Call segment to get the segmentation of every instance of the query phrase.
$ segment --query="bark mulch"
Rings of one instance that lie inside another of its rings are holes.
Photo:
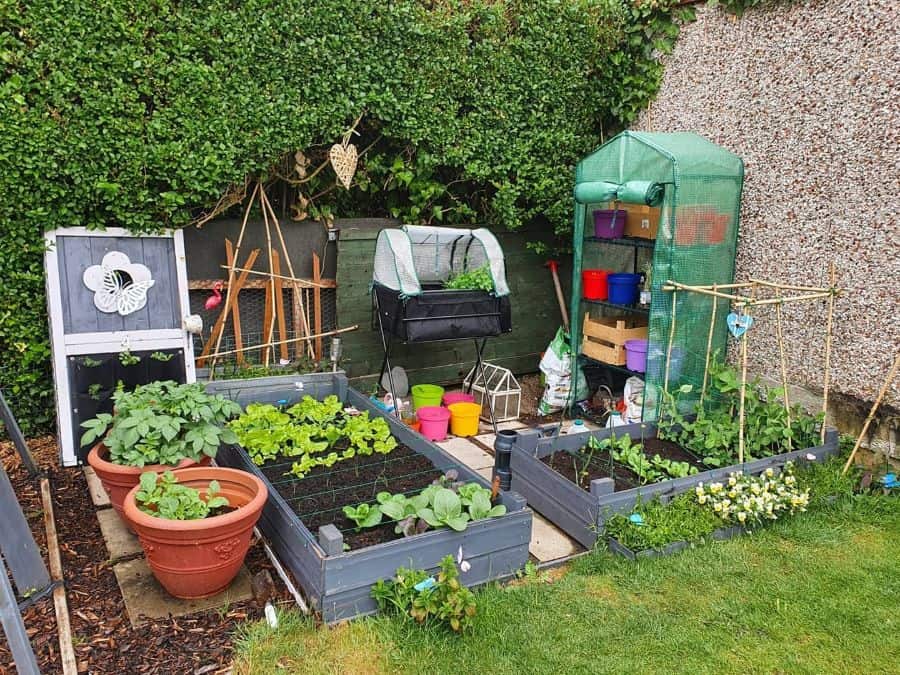
[[[237,603],[219,609],[166,620],[152,620],[136,630],[131,627],[81,469],[59,467],[55,440],[48,437],[28,442],[36,459],[50,479],[78,669],[83,673],[144,673],[209,675],[230,671],[233,633],[238,624],[263,617],[263,605],[254,600]],[[44,598],[24,612],[24,619],[43,674],[61,672],[57,630],[52,599]],[[38,479],[29,479],[10,443],[1,443],[0,455],[33,533],[46,558],[46,541]],[[275,603],[291,603],[292,599],[279,581],[259,543],[254,543],[245,562],[251,576],[268,568],[276,582]],[[0,673],[15,672],[5,640],[0,637]]]

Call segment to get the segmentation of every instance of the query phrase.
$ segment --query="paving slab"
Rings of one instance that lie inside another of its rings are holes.
[[[151,619],[182,616],[221,607],[252,598],[251,577],[246,567],[242,567],[236,578],[229,587],[217,595],[197,600],[184,600],[175,598],[169,595],[156,580],[144,557],[116,564],[113,569],[125,602],[127,613],[133,627],[139,627]]]
[[[89,492],[92,503],[97,507],[104,507],[110,505],[109,497],[92,467],[86,465],[83,469]]]
[[[529,546],[529,552],[541,562],[545,562],[573,555],[581,550],[580,546],[538,513],[534,512],[533,516],[531,540]]]
[[[475,469],[480,469],[493,466],[494,462],[493,457],[466,438],[454,438],[441,444],[441,447],[456,459],[470,468]]]
[[[129,531],[122,518],[114,509],[106,509],[95,512],[111,559],[115,560],[143,552],[142,548],[136,535]]]
[[[518,430],[526,427],[527,425],[517,420],[511,420],[509,421],[501,422],[497,424],[497,430]],[[479,425],[479,431],[482,433],[493,433],[493,428],[491,424],[482,420]]]

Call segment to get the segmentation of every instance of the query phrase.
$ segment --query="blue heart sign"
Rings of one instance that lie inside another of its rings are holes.
[[[735,338],[741,338],[752,325],[753,323],[753,318],[748,315],[739,315],[733,312],[728,315],[726,321],[729,330]]]

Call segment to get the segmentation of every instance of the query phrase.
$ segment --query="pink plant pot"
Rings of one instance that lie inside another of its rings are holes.
[[[446,439],[451,413],[447,408],[436,406],[425,406],[418,409],[416,413],[420,423],[420,432],[426,439],[434,441],[440,441]]]
[[[449,406],[455,403],[467,402],[468,403],[474,403],[474,395],[461,392],[451,392],[443,395],[442,402],[444,406]]]

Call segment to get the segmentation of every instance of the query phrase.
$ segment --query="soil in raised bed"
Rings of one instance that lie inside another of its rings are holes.
[[[357,456],[348,460],[343,460],[330,467],[316,467],[300,480],[289,473],[292,462],[283,459],[263,465],[261,470],[310,531],[316,536],[319,527],[331,523],[343,532],[345,543],[353,550],[403,537],[394,533],[395,523],[391,521],[356,532],[355,523],[343,514],[343,506],[356,506],[362,503],[375,504],[377,492],[403,493],[408,496],[421,491],[442,474],[428,458],[401,444],[386,455]]]
[[[588,474],[581,479],[580,486],[587,491],[592,479],[612,477],[615,484],[615,491],[627,490],[642,485],[642,479],[626,466],[611,459],[609,452],[596,450],[588,469]],[[664,459],[687,462],[701,470],[706,468],[698,458],[675,443],[657,438],[648,438],[643,441],[643,450],[648,459],[657,454]],[[574,455],[564,451],[558,451],[540,459],[543,463],[572,482],[579,484],[576,480],[576,456],[579,470],[584,460],[578,455]]]

